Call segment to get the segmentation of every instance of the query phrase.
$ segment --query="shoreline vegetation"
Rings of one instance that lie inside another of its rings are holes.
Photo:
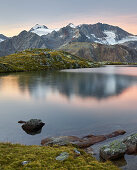
[[[4,57],[0,57],[0,73],[4,73],[21,72],[39,71],[54,70],[72,69],[81,68],[91,68],[100,67],[106,65],[137,65],[137,63],[117,62],[106,61],[102,62],[95,62],[76,56],[71,54],[67,52],[61,51],[52,50],[48,49],[30,49],[19,52],[17,52],[14,54],[9,55]]]
[[[34,71],[53,70],[69,69],[82,68],[86,68],[99,67],[100,65],[99,63],[88,61],[90,60],[83,59],[67,52],[61,51],[52,50],[48,49],[30,49],[26,50],[12,54],[8,56],[2,57],[0,57],[0,73],[11,72],[21,72]]]
[[[19,144],[4,143],[0,143],[0,169],[30,169],[28,168],[35,169],[88,169],[103,170],[107,170],[109,169],[114,170],[118,170],[119,168],[114,165],[109,161],[105,162],[105,163],[97,161],[96,159],[89,154],[88,154],[81,149],[78,149],[78,153],[75,152],[76,148],[72,146],[54,146],[52,147],[48,146],[44,146],[32,145],[28,146]],[[62,153],[68,153],[68,157],[66,160],[62,161],[55,159]]]

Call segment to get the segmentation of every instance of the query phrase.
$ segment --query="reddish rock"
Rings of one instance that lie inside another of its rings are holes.
[[[106,135],[104,135],[108,138],[112,138],[120,135],[123,135],[127,132],[123,130],[118,130],[110,134]]]
[[[79,138],[75,136],[65,136],[55,137],[47,138],[41,141],[42,146],[43,145],[47,145],[45,146],[49,145],[51,146],[54,145],[65,145],[72,144],[80,148],[85,148],[89,147],[94,144],[97,143],[101,142],[109,138],[115,137],[121,135],[122,135],[127,132],[121,130],[117,130],[119,131],[116,131],[110,134],[106,135],[101,135],[97,136],[93,135],[84,136],[83,138]]]

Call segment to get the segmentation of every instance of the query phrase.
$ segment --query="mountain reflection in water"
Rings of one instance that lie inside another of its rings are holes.
[[[50,92],[54,93],[58,93],[65,96],[69,99],[73,96],[83,97],[86,98],[93,97],[99,100],[105,98],[107,98],[113,96],[120,95],[123,91],[136,84],[137,84],[137,77],[133,76],[125,75],[105,74],[97,73],[85,73],[53,72],[41,72],[39,73],[20,73],[1,76],[0,81],[0,90],[4,90],[4,89],[9,93],[10,91],[15,93],[28,93],[28,95],[32,98],[46,98],[46,95]]]

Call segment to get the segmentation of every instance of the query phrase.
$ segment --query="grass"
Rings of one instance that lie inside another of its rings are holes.
[[[98,63],[94,63],[85,59],[78,57],[66,52],[62,51],[58,51],[46,49],[29,49],[27,50],[26,50],[12,54],[8,56],[2,57],[0,57],[0,72],[15,72],[32,71],[51,70],[56,70],[74,68],[85,68],[98,67],[99,65]]]
[[[57,169],[64,169],[62,170],[69,169],[80,169],[87,170],[85,169],[98,170],[117,170],[119,169],[110,162],[103,163],[99,162],[94,158],[90,155],[81,150],[77,149],[81,152],[81,156],[77,156],[72,146],[62,147],[53,146],[55,147],[32,146],[28,146],[17,144],[4,143],[0,143],[0,169],[9,170],[15,169],[19,170],[26,169],[35,169],[33,170],[41,169],[45,170],[46,169],[50,170]],[[62,161],[57,161],[55,158],[63,152],[68,152],[69,156],[67,160],[60,162]],[[29,163],[25,165],[21,165],[23,161],[29,161]]]

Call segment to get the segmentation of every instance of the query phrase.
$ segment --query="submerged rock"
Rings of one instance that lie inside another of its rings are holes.
[[[89,135],[82,138],[81,138],[74,136],[64,136],[54,137],[43,139],[41,142],[41,144],[45,146],[50,145],[48,146],[58,145],[62,146],[63,145],[67,145],[71,144],[77,147],[81,148],[85,148],[89,147],[94,144],[100,142],[101,142],[109,138],[111,138],[117,136],[122,135],[127,132],[120,130],[107,135],[101,135],[97,136],[93,135]]]
[[[125,153],[127,149],[127,147],[123,142],[119,141],[113,141],[113,142],[107,145],[104,145],[100,150],[100,156],[105,160],[110,160],[117,159],[123,156],[124,156]]]
[[[41,121],[42,120],[36,119],[32,119],[28,121],[20,121],[17,123],[23,123],[22,128],[27,134],[35,135],[36,134],[40,133],[42,128],[42,127],[46,124]]]
[[[56,160],[60,161],[64,161],[65,160],[69,157],[69,153],[65,152],[63,152],[58,156],[57,155]]]

